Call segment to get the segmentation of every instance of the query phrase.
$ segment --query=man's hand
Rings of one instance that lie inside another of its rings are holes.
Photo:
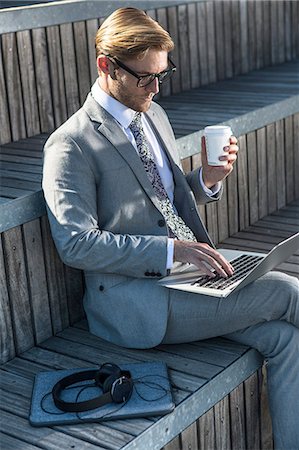
[[[227,164],[224,166],[209,166],[207,160],[206,146],[205,142],[205,138],[203,135],[202,140],[202,173],[203,181],[207,188],[211,188],[218,182],[226,178],[230,174],[233,169],[233,165],[237,158],[237,153],[239,149],[237,145],[237,140],[235,136],[231,136],[230,141],[230,146],[223,148],[226,154],[220,157],[221,162],[227,160]]]
[[[213,268],[220,276],[225,277],[233,275],[233,269],[230,263],[218,252],[209,245],[205,243],[194,242],[186,241],[174,240],[174,261],[193,264],[202,272],[212,277],[216,276],[212,271]]]

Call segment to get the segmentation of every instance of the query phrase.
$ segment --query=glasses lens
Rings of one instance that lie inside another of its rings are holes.
[[[153,74],[150,75],[141,77],[138,82],[138,86],[140,87],[144,87],[150,84],[155,79],[155,75]]]

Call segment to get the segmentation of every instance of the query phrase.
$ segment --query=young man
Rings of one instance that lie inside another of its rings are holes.
[[[156,283],[177,263],[194,263],[203,273],[211,274],[212,269],[224,277],[232,275],[232,267],[214,248],[198,213],[196,202],[217,201],[221,195],[221,181],[231,172],[238,150],[234,136],[226,150],[226,166],[211,167],[207,164],[204,141],[202,143],[202,168],[193,171],[185,176],[181,170],[172,129],[164,111],[153,101],[153,97],[159,90],[159,84],[171,76],[176,68],[168,56],[174,45],[167,32],[142,11],[132,8],[123,8],[114,12],[101,26],[96,37],[98,77],[82,108],[52,135],[45,146],[44,172],[43,185],[53,237],[62,260],[67,264],[84,270],[86,283],[84,305],[91,332],[118,345],[139,348],[149,348],[162,343],[188,342],[221,335],[257,348],[268,360],[270,400],[276,448],[287,450],[298,448],[299,386],[299,297],[298,279],[272,272],[224,300],[166,289]]]

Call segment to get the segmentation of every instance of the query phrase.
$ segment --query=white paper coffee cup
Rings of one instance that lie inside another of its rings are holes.
[[[225,155],[223,148],[229,146],[230,140],[231,135],[232,137],[232,131],[230,126],[214,125],[216,126],[207,126],[204,130],[206,146],[208,164],[214,166],[223,166],[227,164],[227,161],[223,161],[219,160],[219,157]]]

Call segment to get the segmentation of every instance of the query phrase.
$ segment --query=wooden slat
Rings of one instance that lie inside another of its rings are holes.
[[[256,49],[257,45],[256,38],[256,2],[252,1],[248,1],[247,4],[247,16],[248,38],[248,66],[249,70],[254,70],[256,67]]]
[[[240,26],[241,34],[240,38],[241,52],[241,73],[245,73],[248,72],[249,68],[248,53],[248,23],[247,2],[241,2],[239,3],[240,15]]]
[[[23,225],[24,241],[28,274],[28,278],[30,290],[31,306],[33,317],[35,339],[37,343],[49,338],[52,334],[51,318],[49,305],[49,301],[47,287],[47,282],[45,270],[44,258],[40,227],[40,221],[37,219]]]
[[[11,300],[10,305],[14,334],[15,344],[17,353],[21,353],[34,345],[34,336],[32,319],[31,314],[30,300],[25,263],[24,251],[22,241],[22,236],[20,226],[7,231],[3,236],[4,259],[6,268],[7,284],[8,293]]]
[[[58,256],[50,233],[48,221],[46,217],[42,217],[41,222],[42,238],[44,251],[46,274],[48,286],[48,291],[51,314],[53,333],[60,331],[69,325],[69,317],[67,305],[67,295],[64,274],[64,268],[62,263]]]
[[[48,51],[46,31],[44,28],[38,28],[33,30],[32,31],[32,39],[34,58],[35,69],[36,87],[38,100],[40,128],[42,132],[48,132],[54,129],[54,119],[52,99],[52,89],[48,88],[51,86],[50,79],[49,55]]]
[[[87,42],[88,50],[89,69],[90,75],[90,85],[92,85],[95,81],[98,75],[97,72],[96,61],[95,42],[95,38],[99,25],[98,20],[96,19],[91,19],[86,21]]]
[[[61,24],[59,28],[60,30],[61,41],[62,61],[63,67],[67,108],[67,115],[69,116],[76,112],[80,108],[79,93],[79,85],[77,75],[77,70],[75,56],[76,58],[74,39],[72,23]]]
[[[0,119],[1,127],[0,140],[0,144],[8,143],[11,139],[11,134],[9,116],[9,112],[7,98],[4,70],[2,56],[2,50],[1,37],[0,40],[0,96],[1,100],[0,105]]]
[[[249,177],[248,175],[249,198],[249,217],[250,223],[255,223],[258,219],[258,183],[257,160],[256,137],[256,132],[252,132],[247,135],[247,152],[248,157],[247,159],[248,167],[248,171]]]
[[[238,141],[239,149],[237,166],[238,178],[238,193],[239,213],[238,211],[240,229],[244,229],[245,227],[249,225],[249,207],[248,200],[249,196],[248,191],[248,182],[247,175],[248,171],[247,164],[247,153],[246,140],[245,136],[241,136]]]
[[[192,57],[189,51],[189,47],[188,43],[189,39],[188,18],[187,11],[187,4],[183,5],[179,5],[177,10],[178,18],[177,17],[178,23],[179,49],[179,69],[181,72],[181,88],[183,91],[191,89],[191,80],[190,75],[191,69],[186,70],[187,67],[190,67],[190,61]]]
[[[200,84],[203,85],[207,84],[209,82],[208,67],[208,49],[206,43],[207,24],[205,18],[206,5],[203,1],[196,4],[197,8],[197,20],[198,40],[199,56],[200,78]]]
[[[270,65],[271,57],[271,37],[270,35],[271,31],[270,4],[271,2],[268,0],[266,0],[262,2],[263,15],[263,31],[262,35],[263,41],[263,54],[264,62],[265,66],[266,66]]]
[[[21,84],[19,64],[17,57],[17,50],[16,37],[14,33],[9,33],[2,36],[2,56],[4,68],[4,76],[7,81],[6,86],[6,90],[7,98],[10,100],[8,104],[12,137],[13,140],[17,140],[26,136],[25,120]]]
[[[49,64],[49,72],[51,84],[52,99],[54,118],[55,125],[56,127],[63,123],[67,118],[66,94],[65,89],[65,83],[63,71],[62,57],[62,53],[61,49],[59,27],[57,26],[51,26],[53,27],[48,27],[46,31],[48,44]]]
[[[276,189],[276,185],[274,182],[276,175],[276,150],[277,152],[275,137],[275,124],[271,124],[266,127],[267,151],[267,177],[268,191],[268,212],[270,213],[277,209]]]
[[[299,165],[299,113],[298,113],[294,115],[293,124],[293,128],[294,134],[293,132],[294,140],[293,144],[294,152],[294,169],[295,181],[294,185],[295,191],[295,198],[298,199],[299,197],[299,185],[298,181]],[[298,10],[299,12],[299,7]]]
[[[225,59],[226,57],[225,52],[224,29],[224,19],[223,6],[223,2],[218,2],[214,10],[215,32],[216,37],[215,40],[216,52],[216,56],[217,80],[222,80],[226,77],[225,68]]]
[[[4,258],[2,244],[2,239],[0,238],[0,300],[0,313],[1,317],[0,338],[0,356],[1,354],[0,362],[3,363],[11,359],[15,356],[15,351],[13,329],[11,312],[9,302],[8,289],[7,284],[5,267],[4,262]]]
[[[231,430],[231,449],[238,448],[241,450],[246,450],[246,439],[245,416],[245,405],[244,392],[243,385],[237,387],[229,394],[230,404]]]
[[[217,60],[215,40],[215,32],[214,11],[215,7],[214,2],[205,2],[206,10],[206,17],[207,29],[206,27],[207,36],[206,47],[207,45],[208,69],[208,79],[210,83],[217,81]]]
[[[224,44],[225,62],[224,60],[225,68],[225,78],[231,78],[233,75],[233,53],[235,50],[235,44],[233,50],[233,32],[232,10],[233,2],[229,0],[222,3],[223,9],[224,33]]]
[[[82,105],[85,100],[87,95],[90,90],[90,78],[88,52],[88,45],[87,40],[86,25],[84,21],[76,22],[73,25],[75,44],[75,51],[77,56],[76,61],[77,72],[78,76],[79,90],[79,97],[80,105]],[[94,64],[96,65],[95,57],[94,59]]]
[[[177,8],[173,6],[167,9],[168,17],[167,16],[168,22],[168,31],[173,41],[175,46],[172,54],[174,62],[179,62],[179,42],[177,18]],[[174,75],[171,80],[172,93],[176,93],[181,91],[181,79],[180,68]]]
[[[258,378],[257,374],[253,374],[249,379],[245,381],[245,400],[246,422],[246,448],[251,449],[260,448],[260,418],[258,413],[259,409],[259,388]]]
[[[17,49],[19,54],[22,55],[20,66],[21,81],[22,87],[22,91],[26,93],[26,100],[24,101],[24,105],[26,128],[27,135],[33,135],[41,133],[40,126],[37,96],[35,80],[34,67],[31,34],[28,30],[16,33],[17,41]]]
[[[198,47],[199,43],[198,37],[197,18],[196,3],[187,3],[188,25],[188,35],[189,59],[190,73],[191,81],[190,88],[194,88],[199,87],[200,83],[200,76],[199,55],[199,51]],[[192,68],[190,63],[192,60]]]
[[[277,170],[275,179],[276,181],[277,203],[277,208],[282,208],[286,203],[286,197],[285,160],[286,157],[292,159],[292,154],[285,155],[284,125],[283,120],[281,120],[275,123],[275,134],[276,150],[277,148],[276,155],[276,170]]]
[[[264,217],[268,213],[267,190],[267,170],[266,147],[266,130],[263,126],[263,128],[257,130],[256,135],[257,164],[258,176],[258,182],[257,180],[258,188],[258,218]]]

